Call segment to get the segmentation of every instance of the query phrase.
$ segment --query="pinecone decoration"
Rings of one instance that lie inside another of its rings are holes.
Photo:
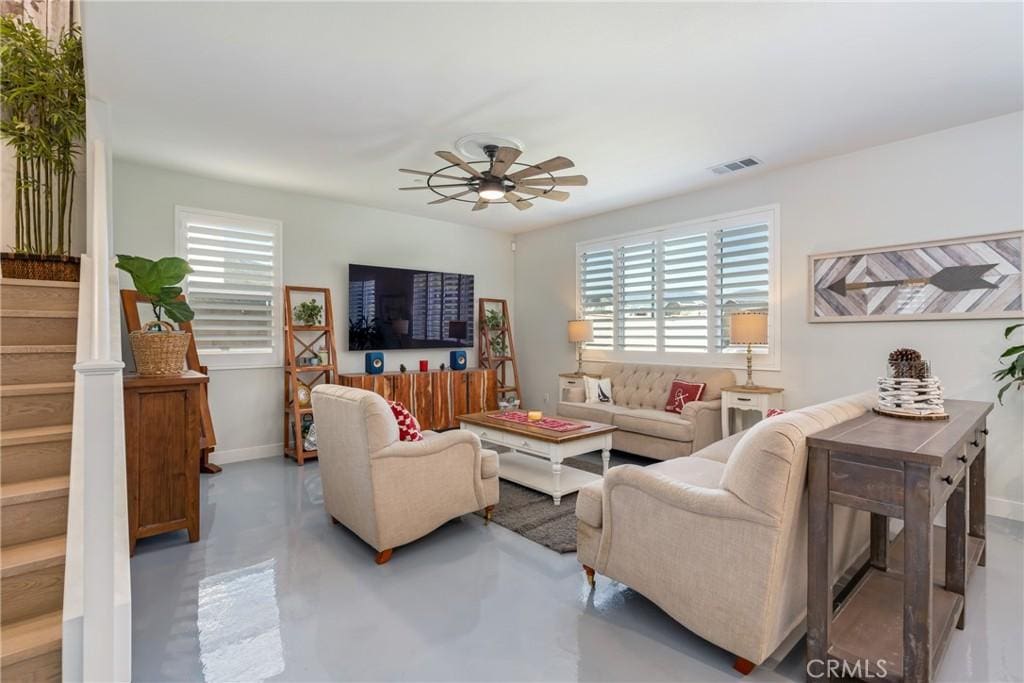
[[[920,352],[913,349],[901,347],[891,352],[888,358],[888,362],[893,372],[893,377],[898,378],[925,379],[930,375],[928,363],[923,361]]]

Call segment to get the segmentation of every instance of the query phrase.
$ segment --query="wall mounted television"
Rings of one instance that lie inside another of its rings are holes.
[[[474,275],[349,264],[348,350],[376,350],[473,347],[474,335]]]

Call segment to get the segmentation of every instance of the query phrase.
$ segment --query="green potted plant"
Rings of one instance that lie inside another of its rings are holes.
[[[78,281],[79,259],[70,255],[75,211],[75,205],[76,164],[80,158],[85,131],[85,82],[80,29],[74,25],[53,44],[31,21],[4,15],[0,20],[0,109],[0,138],[13,149],[15,158],[14,203],[15,243],[12,251],[0,255],[5,277]]]
[[[323,307],[313,298],[308,301],[303,301],[293,308],[293,316],[298,323],[305,326],[318,326],[322,324],[322,319]]]
[[[498,333],[494,336],[490,337],[490,353],[494,356],[508,356],[508,349],[506,335],[502,334],[502,329],[505,325],[505,320],[500,310],[494,309],[487,309],[485,312],[485,324],[489,331]]]
[[[154,261],[143,257],[118,255],[116,267],[128,273],[131,277],[135,288],[152,306],[155,319],[145,324],[142,330],[134,331],[129,334],[138,373],[145,376],[158,375],[175,375],[181,373],[191,334],[175,329],[164,317],[178,323],[190,321],[194,318],[194,312],[181,296],[183,290],[179,285],[192,269],[183,258],[167,257]]]
[[[1018,391],[1024,388],[1024,345],[1012,345],[1000,355],[1000,362],[1007,364],[993,373],[993,377],[997,382],[1010,378],[999,390],[997,396],[1001,405],[1004,393],[1014,385]],[[1016,329],[1024,327],[1024,323],[1017,323],[1006,328],[1004,332],[1004,339],[1008,340]]]

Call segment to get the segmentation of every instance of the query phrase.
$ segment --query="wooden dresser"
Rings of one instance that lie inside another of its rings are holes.
[[[809,436],[808,503],[808,681],[819,680],[830,659],[859,678],[922,683],[932,680],[954,627],[964,628],[965,588],[974,568],[985,564],[985,467],[986,421],[992,403],[947,400],[944,407],[951,417],[944,421],[914,421],[869,413]],[[837,504],[871,512],[870,561],[837,609],[833,604],[832,565],[832,506]],[[890,543],[888,518],[903,519],[904,527],[897,538]],[[945,529],[933,526],[933,520],[945,504]]]
[[[458,427],[457,416],[497,409],[497,378],[495,369],[469,369],[461,371],[435,370],[423,372],[392,372],[377,374],[348,374],[340,376],[339,384],[373,391],[386,399],[401,402],[411,411],[424,430],[444,430]]]
[[[127,374],[124,379],[124,398],[126,445],[126,463],[130,550],[134,554],[137,539],[183,529],[187,529],[190,543],[199,540],[199,466],[201,431],[201,388],[208,380],[207,376],[193,370],[179,376],[149,377]]]

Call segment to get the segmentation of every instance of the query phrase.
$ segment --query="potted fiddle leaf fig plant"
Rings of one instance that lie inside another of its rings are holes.
[[[181,296],[183,290],[180,284],[192,269],[185,260],[177,257],[166,257],[155,261],[142,257],[118,254],[116,267],[130,275],[135,288],[151,305],[155,319],[146,323],[141,330],[134,331],[129,334],[138,373],[145,376],[181,374],[191,334],[174,328],[168,320],[179,323],[191,321],[194,317],[194,312]]]
[[[998,391],[997,398],[1002,405],[1004,393],[1013,386],[1018,390],[1024,389],[1024,345],[1011,344],[1000,356],[1000,361],[1006,364],[993,373],[993,377],[997,382],[1010,378]],[[1004,332],[1004,338],[1008,340],[1016,329],[1024,327],[1024,323],[1019,323],[1007,327]]]

